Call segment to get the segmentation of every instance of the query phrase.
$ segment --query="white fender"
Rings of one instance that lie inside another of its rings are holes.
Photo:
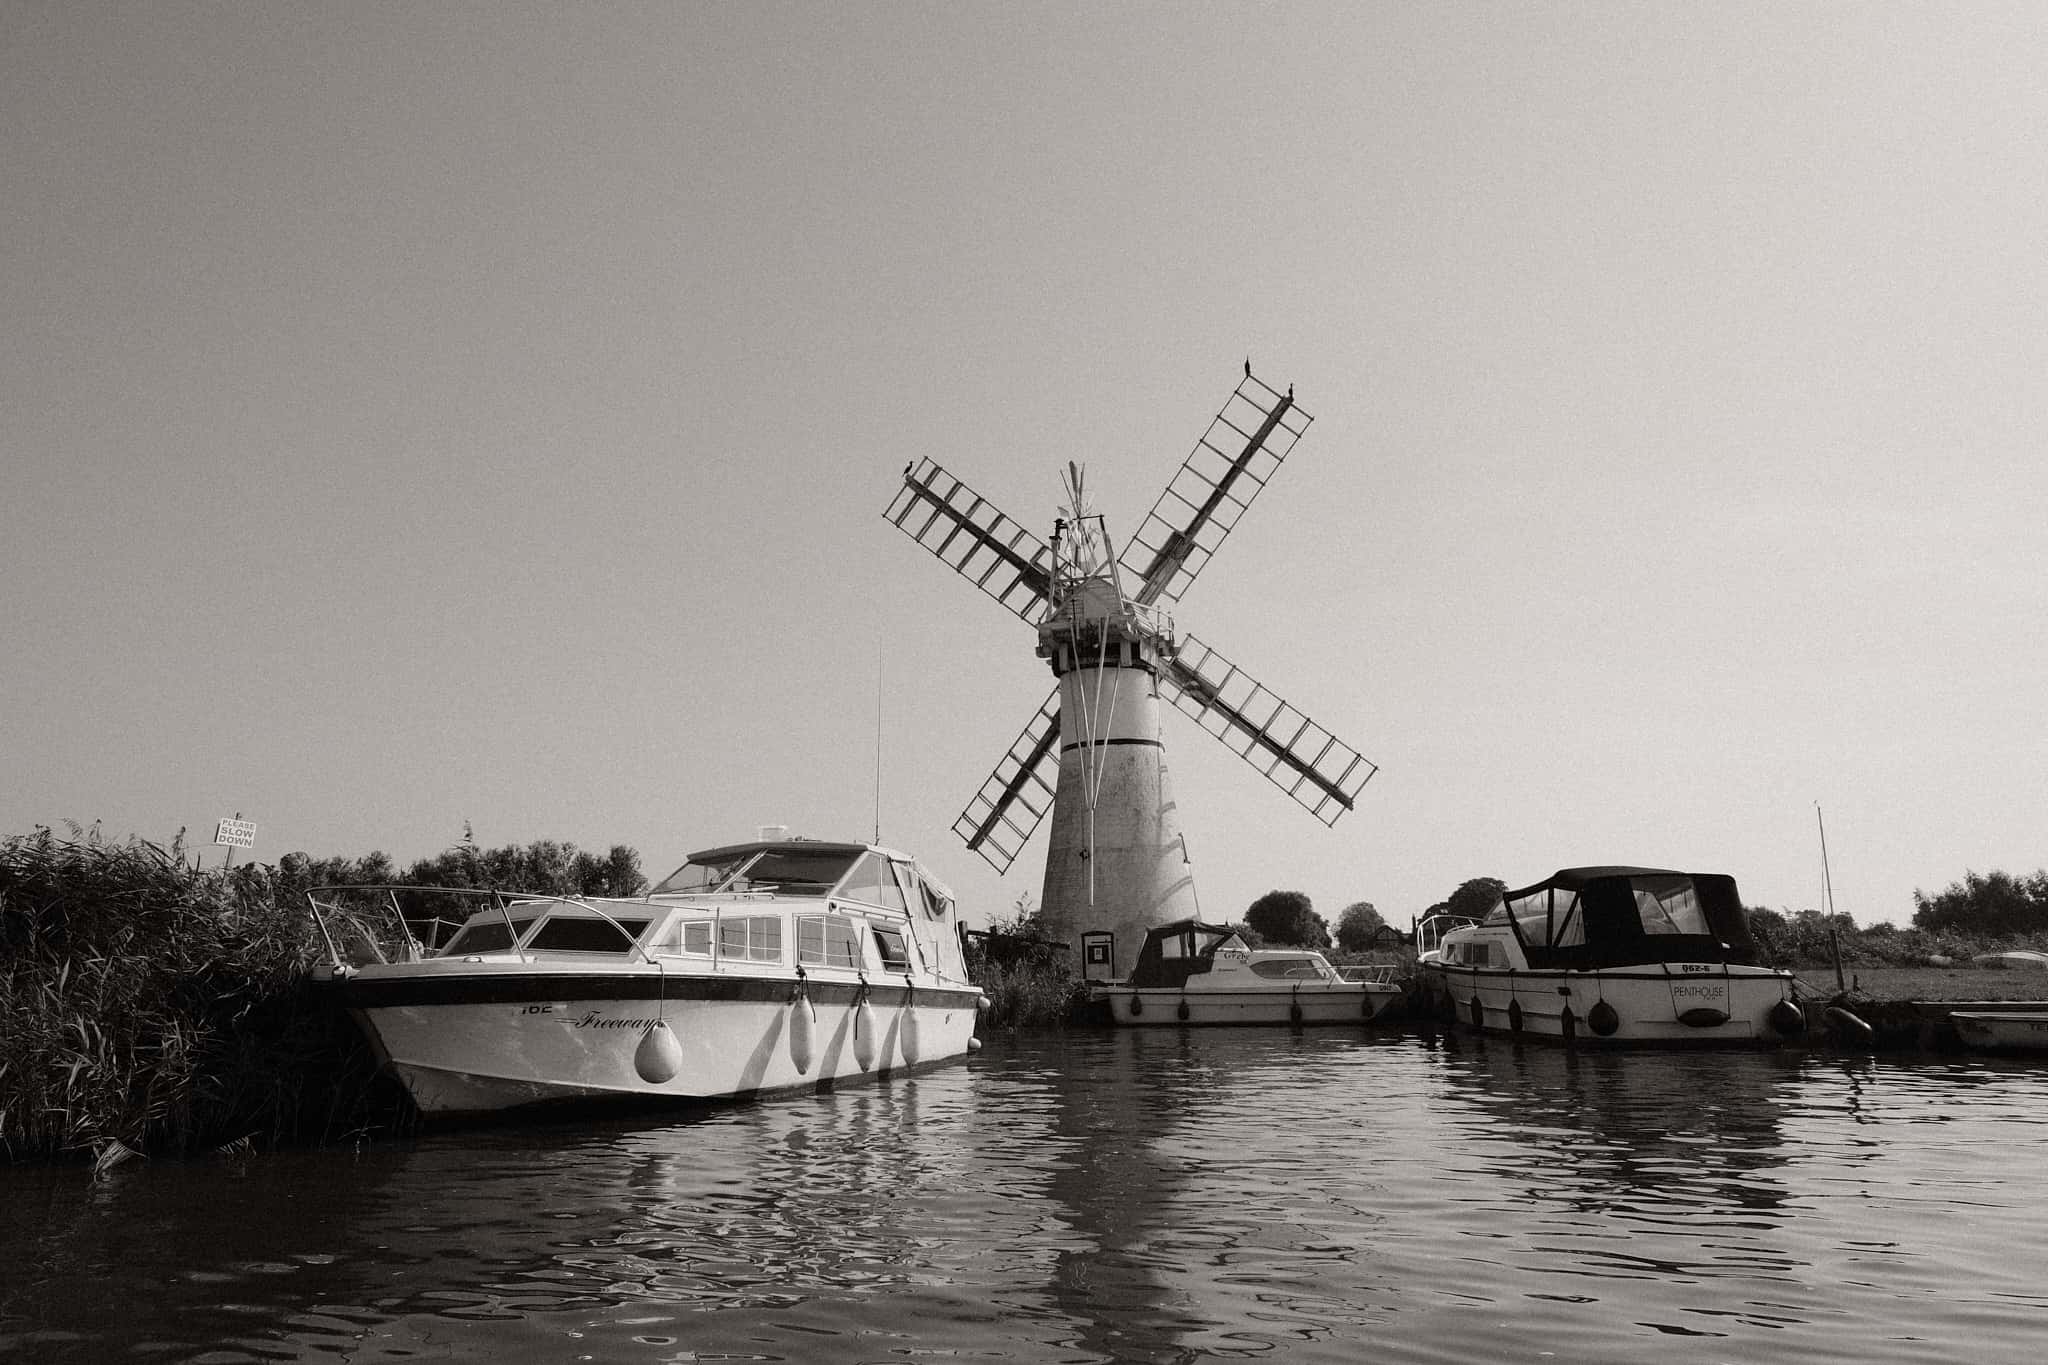
[[[682,1050],[673,1030],[663,1021],[656,1021],[646,1031],[634,1053],[634,1066],[638,1075],[649,1084],[660,1085],[672,1080],[680,1071],[682,1062]]]
[[[788,1047],[792,1063],[800,1074],[807,1074],[815,1058],[815,1041],[816,1015],[806,993],[800,989],[790,1002],[788,1024]]]
[[[918,1017],[913,998],[907,991],[901,1017],[900,1043],[905,1065],[915,1065],[919,1058],[920,1045]]]
[[[863,993],[853,1013],[853,1034],[852,1047],[855,1060],[862,1070],[870,1070],[876,1058],[876,1023],[873,1009]]]

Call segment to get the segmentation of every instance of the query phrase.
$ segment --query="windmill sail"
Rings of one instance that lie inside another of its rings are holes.
[[[1052,805],[1056,787],[1048,774],[1056,772],[1059,734],[1059,694],[1055,688],[953,825],[954,832],[1001,874],[1006,871]]]
[[[1138,583],[1135,600],[1144,605],[1178,601],[1313,420],[1293,404],[1292,394],[1275,391],[1248,372],[1174,476],[1119,558],[1120,567]]]
[[[884,513],[885,518],[996,601],[1030,623],[1036,624],[1044,609],[1050,585],[1050,552],[1044,543],[928,458],[905,472],[903,485]]]
[[[1187,636],[1160,676],[1161,689],[1181,709],[1328,826],[1353,806],[1356,795],[1378,769],[1372,764],[1193,636]]]

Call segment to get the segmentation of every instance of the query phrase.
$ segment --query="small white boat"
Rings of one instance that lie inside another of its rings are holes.
[[[948,1061],[971,1051],[977,1012],[987,1001],[967,977],[953,895],[916,861],[887,847],[792,838],[763,840],[707,850],[637,900],[465,893],[485,900],[442,948],[409,947],[405,960],[353,966],[343,961],[330,927],[341,908],[330,890],[310,896],[334,962],[322,972],[426,1115],[480,1114],[564,1101],[700,1101],[817,1087]]]
[[[2035,1008],[2027,1010],[1998,1011],[1986,1010],[1956,1010],[1949,1015],[1959,1038],[1965,1046],[1974,1050],[2003,1051],[2048,1051],[2048,1009]]]
[[[1401,988],[1385,981],[1346,978],[1317,951],[1299,948],[1251,948],[1234,929],[1189,919],[1151,928],[1127,980],[1092,982],[1089,992],[1119,1026],[1355,1024],[1380,1017],[1404,998]]]
[[[1732,877],[1610,865],[1568,869],[1532,886],[1505,894],[1482,919],[1418,925],[1419,967],[1426,993],[1441,1013],[1484,1030],[1585,1043],[1768,1044],[1801,1036],[1807,1028],[1790,973],[1763,966]]]

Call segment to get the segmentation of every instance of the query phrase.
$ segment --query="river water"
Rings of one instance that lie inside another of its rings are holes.
[[[0,1170],[0,1357],[29,1361],[980,1362],[1411,1361],[2040,1361],[2048,1352],[2048,1067],[1988,1060],[1777,1054],[1582,1053],[1506,1040],[1331,1031],[1167,1030],[996,1040],[970,1061],[890,1083],[667,1117],[439,1131],[405,1143],[184,1162],[130,1162],[96,1182],[81,1168]]]

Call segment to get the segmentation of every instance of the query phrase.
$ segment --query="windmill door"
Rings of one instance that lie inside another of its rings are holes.
[[[1114,936],[1110,931],[1085,931],[1081,936],[1084,979],[1090,982],[1114,980]]]

